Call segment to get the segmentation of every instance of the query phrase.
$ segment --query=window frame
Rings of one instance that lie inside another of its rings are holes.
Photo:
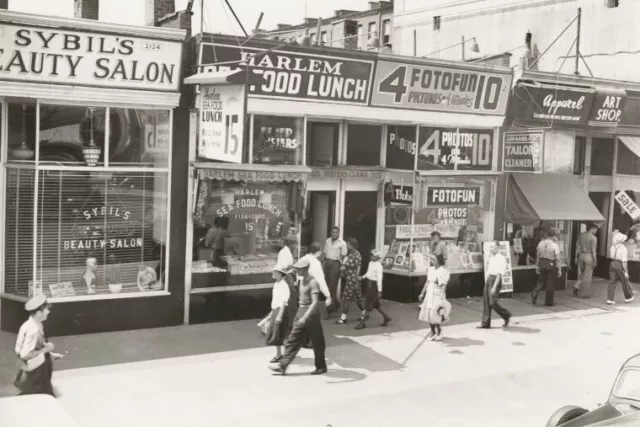
[[[0,208],[3,212],[0,217],[0,267],[4,271],[5,264],[6,190],[6,177],[8,169],[30,169],[35,170],[34,188],[34,201],[33,235],[31,243],[33,268],[32,281],[34,287],[38,276],[38,214],[39,172],[45,171],[127,173],[125,172],[158,173],[163,173],[167,175],[167,185],[166,194],[167,206],[165,238],[165,247],[170,248],[171,222],[171,203],[172,181],[171,176],[173,145],[174,108],[169,106],[135,105],[118,105],[82,102],[67,102],[37,99],[36,104],[35,140],[36,141],[34,161],[29,163],[8,162],[8,104],[14,101],[6,98],[0,98],[2,108],[1,121],[1,149]],[[88,107],[105,108],[106,119],[105,128],[105,142],[110,140],[110,108],[124,108],[146,110],[169,111],[169,134],[170,135],[167,167],[144,167],[137,165],[130,166],[121,164],[110,166],[108,161],[109,149],[109,143],[105,144],[105,164],[96,166],[60,165],[40,162],[40,105],[51,105],[75,107]],[[49,302],[56,303],[163,296],[169,295],[168,280],[170,273],[169,253],[165,250],[164,257],[165,266],[164,271],[163,289],[153,291],[117,293],[86,295],[78,295],[70,297],[49,297]],[[27,297],[11,294],[5,292],[5,282],[3,273],[0,277],[0,298],[4,298],[19,301],[27,301]]]

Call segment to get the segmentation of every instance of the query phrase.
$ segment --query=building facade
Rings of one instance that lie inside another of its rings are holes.
[[[573,20],[572,25],[539,60],[536,68],[541,71],[573,74],[576,68],[574,41],[578,33],[577,20],[578,8],[581,8],[579,46],[580,51],[593,75],[600,78],[637,81],[635,71],[640,65],[640,58],[636,20],[640,12],[640,3],[633,1],[600,0],[517,1],[511,0],[484,0],[472,2],[454,2],[443,0],[434,0],[427,3],[417,0],[406,0],[394,2],[394,53],[423,56],[444,49],[430,57],[457,60],[462,59],[460,46],[445,49],[450,46],[460,44],[462,37],[468,40],[475,38],[480,49],[479,53],[470,53],[468,43],[466,59],[471,60],[508,52],[512,53],[511,66],[520,68],[521,57],[528,57],[529,64],[533,63]],[[584,62],[579,61],[578,70],[581,75],[587,76],[591,75]],[[530,51],[524,46],[527,32],[531,33]]]

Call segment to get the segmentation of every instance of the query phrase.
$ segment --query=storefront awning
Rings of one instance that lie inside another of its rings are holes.
[[[529,225],[539,220],[576,220],[596,222],[603,222],[604,218],[588,197],[578,179],[570,175],[548,174],[513,174],[508,177],[506,212],[506,218],[508,222],[523,225]]]
[[[206,85],[240,84],[244,84],[259,85],[266,84],[266,81],[260,76],[251,71],[243,70],[226,70],[228,71],[212,72],[201,72],[186,78],[184,81],[185,84]],[[247,71],[249,74],[247,77]]]
[[[640,137],[636,136],[619,136],[619,138],[625,145],[629,150],[637,156],[640,157]]]
[[[258,182],[297,182],[306,181],[311,169],[305,166],[301,166],[242,164],[223,164],[217,163],[197,162],[194,165],[198,172],[199,179],[209,179],[233,181]]]

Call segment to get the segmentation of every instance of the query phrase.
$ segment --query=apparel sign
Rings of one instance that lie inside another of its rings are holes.
[[[634,220],[640,217],[640,208],[628,195],[625,191],[620,191],[615,197],[615,199],[625,212]]]
[[[597,93],[589,119],[589,126],[617,126],[620,121],[622,114],[626,104],[626,92],[622,91],[618,93],[610,93],[606,91]]]
[[[177,91],[180,83],[180,64],[182,52],[182,43],[133,37],[101,34],[7,24],[3,23],[0,41],[0,79],[21,81],[78,85],[128,88],[146,90]]]
[[[375,84],[371,105],[381,107],[399,107],[420,110],[478,113],[501,115],[505,113],[512,77],[508,74],[463,70],[448,67],[405,64],[386,61],[377,61]]]
[[[481,187],[441,187],[431,186],[427,188],[427,206],[459,206],[480,205]]]
[[[528,132],[508,132],[504,134],[503,167],[503,172],[519,172],[542,173],[544,137],[544,131],[530,131]]]
[[[242,155],[244,136],[244,85],[239,85],[201,86],[200,97],[201,104],[200,113],[200,128],[198,146],[198,155],[208,159],[236,163],[242,163]]]
[[[554,87],[539,87],[519,85],[514,88],[514,95],[512,102],[515,117],[521,120],[539,122],[546,124],[550,121],[555,121],[561,123],[586,124],[595,99],[595,92],[587,90],[569,89]]]
[[[491,170],[493,165],[493,130],[442,128],[427,128],[421,127],[419,133],[418,170],[436,170],[440,169],[451,170]]]
[[[368,105],[373,73],[374,61],[353,59],[346,56],[330,56],[307,53],[277,50],[261,55],[257,60],[251,57],[265,50],[263,49],[211,43],[201,43],[200,64],[211,64],[238,61],[247,61],[254,73],[259,74],[267,81],[263,86],[251,86],[249,95],[274,98],[299,99],[337,103]],[[237,68],[243,64],[236,64],[213,66],[203,65],[204,70],[211,68],[221,70]]]

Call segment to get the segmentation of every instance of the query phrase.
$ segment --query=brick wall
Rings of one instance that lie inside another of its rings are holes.
[[[74,17],[77,18],[96,20],[99,20],[99,6],[100,0],[74,0]]]
[[[151,26],[155,26],[158,20],[162,18],[167,15],[175,13],[175,0],[145,0],[145,25]]]

